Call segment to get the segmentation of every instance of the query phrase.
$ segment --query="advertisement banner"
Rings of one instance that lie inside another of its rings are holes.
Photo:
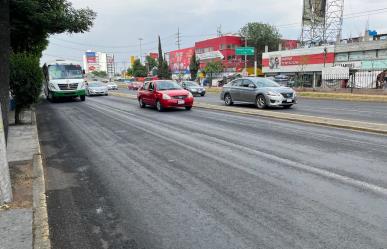
[[[302,20],[305,25],[309,25],[314,24],[314,25],[319,24],[324,24],[325,20],[326,10],[326,0],[304,0],[303,3],[303,18]]]
[[[96,63],[97,61],[96,57],[96,53],[94,52],[86,52],[86,59],[87,63]]]
[[[194,53],[194,48],[185,48],[187,49],[182,49],[169,52],[169,65],[171,70],[173,74],[178,74],[179,72],[187,74],[191,71],[189,71],[190,60]]]

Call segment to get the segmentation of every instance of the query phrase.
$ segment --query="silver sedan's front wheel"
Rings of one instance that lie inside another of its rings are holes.
[[[267,106],[265,97],[263,95],[259,95],[256,99],[256,105],[259,109],[263,109],[267,107],[265,106]]]
[[[230,94],[226,94],[224,98],[225,104],[225,105],[229,106],[233,104],[233,102]]]

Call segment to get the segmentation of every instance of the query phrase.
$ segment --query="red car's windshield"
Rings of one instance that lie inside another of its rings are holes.
[[[161,91],[166,90],[173,90],[182,89],[182,87],[175,82],[173,81],[157,81],[156,86],[157,90]]]

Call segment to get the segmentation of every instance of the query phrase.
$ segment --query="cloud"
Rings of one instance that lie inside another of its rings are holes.
[[[175,36],[178,26],[182,35],[182,43],[183,47],[193,46],[195,41],[206,38],[210,34],[215,34],[217,27],[221,24],[223,32],[237,32],[245,23],[258,21],[278,25],[283,37],[296,39],[300,37],[301,26],[302,0],[280,0],[274,1],[260,0],[132,0],[71,0],[75,8],[89,7],[97,12],[98,16],[94,26],[89,33],[70,35],[64,34],[54,36],[49,40],[53,41],[44,53],[54,56],[77,58],[81,59],[82,53],[87,49],[116,52],[116,59],[123,68],[129,60],[129,55],[139,55],[139,37],[143,38],[143,52],[157,51],[157,34],[161,35],[164,51],[177,48]],[[354,18],[344,19],[344,36],[354,36],[364,32],[368,18],[369,20],[370,28],[382,30],[387,22],[386,12],[374,15],[365,15]],[[374,9],[387,8],[387,4],[382,5],[380,0],[351,0],[345,2],[345,15],[361,12]],[[51,59],[46,56],[41,60]],[[78,44],[90,44],[88,46]],[[126,46],[128,48],[116,48]]]

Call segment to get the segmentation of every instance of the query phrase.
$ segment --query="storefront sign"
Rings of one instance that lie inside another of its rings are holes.
[[[200,53],[202,54],[197,54],[197,58],[200,60],[204,60],[215,59],[219,58],[222,59],[224,58],[223,54],[219,51],[209,51],[211,52]]]

